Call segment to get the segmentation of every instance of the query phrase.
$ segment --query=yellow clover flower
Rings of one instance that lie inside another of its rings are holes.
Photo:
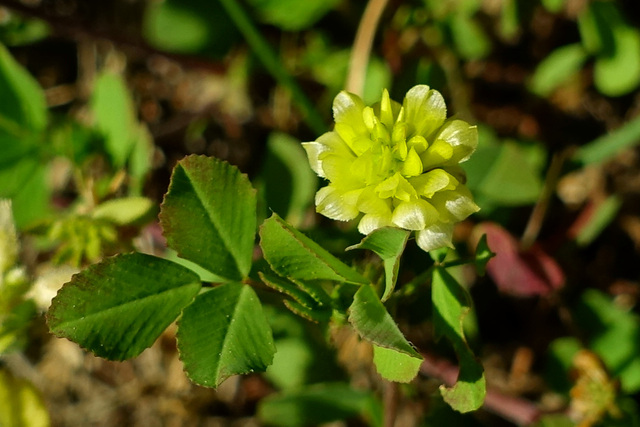
[[[465,173],[458,164],[468,159],[477,146],[477,128],[461,120],[446,118],[446,106],[441,94],[425,85],[418,85],[408,91],[402,105],[390,99],[387,90],[383,90],[382,101],[367,107],[357,95],[343,91],[336,96],[333,105],[335,129],[320,136],[316,141],[303,143],[312,168],[319,176],[328,179],[329,185],[319,190],[316,195],[316,211],[330,218],[345,221],[353,219],[364,213],[357,227],[361,233],[367,234],[379,228],[389,226],[416,231],[417,244],[426,251],[452,245],[453,225],[479,210],[465,184]]]

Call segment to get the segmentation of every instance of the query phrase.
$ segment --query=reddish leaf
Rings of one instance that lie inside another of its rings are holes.
[[[500,291],[511,295],[523,297],[538,295],[546,295],[563,286],[565,279],[564,273],[554,259],[547,254],[539,245],[535,244],[527,250],[521,250],[518,241],[506,230],[499,225],[494,223],[486,222],[479,225],[480,233],[486,233],[489,246],[496,256],[487,263],[487,272],[494,281]]]

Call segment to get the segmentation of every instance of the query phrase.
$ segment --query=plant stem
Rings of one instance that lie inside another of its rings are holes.
[[[351,54],[349,66],[349,70],[345,86],[346,90],[355,94],[362,96],[365,80],[367,67],[375,34],[380,18],[388,0],[370,0],[367,5],[357,31]]]
[[[528,249],[536,240],[542,227],[543,221],[547,211],[551,197],[557,184],[566,156],[565,152],[553,154],[549,168],[546,175],[542,191],[532,211],[522,236],[520,245],[522,249]]]
[[[297,103],[305,116],[305,120],[314,132],[319,135],[327,131],[327,126],[313,104],[301,89],[295,80],[286,70],[275,52],[253,24],[237,0],[220,0],[220,2],[246,40],[249,45],[270,74],[283,86],[289,90],[293,98]]]
[[[393,427],[395,423],[396,415],[397,417],[398,395],[398,384],[394,382],[384,380],[384,385],[383,393],[384,415],[384,427]]]

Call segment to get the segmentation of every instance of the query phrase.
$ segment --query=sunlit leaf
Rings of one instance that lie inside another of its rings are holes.
[[[561,86],[565,83],[580,70],[587,58],[587,53],[580,44],[571,44],[557,48],[546,57],[537,67],[530,83],[530,87],[533,93],[543,97],[550,95],[557,88]]]
[[[0,133],[7,133],[16,137],[25,137],[27,133],[43,131],[47,123],[47,111],[44,93],[35,79],[13,58],[5,47],[0,44],[0,94],[2,94],[2,102],[0,102]]]
[[[542,0],[541,2],[545,9],[546,9],[550,12],[555,13],[561,12],[564,8],[566,3],[567,3],[567,0]]]
[[[614,28],[613,34],[615,47],[613,55],[597,56],[594,68],[594,83],[597,89],[604,94],[610,96],[620,96],[629,93],[638,87],[640,83],[640,32],[635,28],[622,26]]]
[[[302,2],[295,0],[249,0],[248,2],[254,9],[262,20],[267,23],[272,24],[284,30],[291,31],[298,31],[309,27],[321,18],[337,4],[340,0],[309,0]]]
[[[225,54],[238,38],[238,31],[219,1],[199,0],[167,0],[160,2],[155,2],[147,9],[143,23],[143,33],[145,37],[152,45],[167,51],[181,53],[198,53],[220,57]]]
[[[609,160],[621,151],[627,148],[637,145],[640,139],[640,117],[636,117],[615,130],[588,143],[578,149],[574,155],[575,160],[585,165],[601,163]]]
[[[587,223],[581,228],[576,238],[576,243],[581,246],[584,246],[589,244],[602,233],[607,226],[615,219],[622,204],[620,198],[614,195],[609,197],[595,207],[595,211],[590,217]]]
[[[93,265],[76,275],[58,292],[47,315],[49,327],[54,334],[70,339],[99,356],[113,360],[122,360],[134,357],[153,344],[156,339],[177,317],[185,306],[190,303],[201,287],[198,276],[189,270],[170,261],[139,253],[133,253],[109,258],[98,264]]]
[[[230,283],[212,289],[198,296],[194,302],[185,309],[179,322],[177,335],[179,352],[189,378],[197,384],[215,388],[229,376],[265,370],[272,360],[276,350],[273,341],[272,333],[257,295],[248,285]]]
[[[615,27],[623,24],[623,20],[616,3],[609,1],[594,1],[588,3],[578,16],[578,26],[580,33],[582,44],[589,53],[598,54],[612,55],[615,49],[613,32]]]
[[[35,386],[25,379],[14,377],[7,369],[0,369],[0,425],[7,427],[47,427],[51,424],[49,414],[42,395]]]
[[[180,257],[196,263],[217,275],[232,280],[240,280],[248,276],[251,266],[256,225],[256,194],[247,177],[236,168],[223,161],[214,158],[202,156],[188,156],[179,162],[174,169],[169,188],[161,207],[160,222],[169,246],[176,251]]]
[[[608,296],[594,289],[589,289],[583,293],[581,300],[575,309],[574,314],[577,323],[589,336],[589,348],[598,354],[604,362],[612,375],[620,380],[622,390],[627,393],[634,393],[640,390],[640,358],[638,350],[638,342],[640,342],[640,318],[635,314],[617,306]]]
[[[488,245],[487,238],[486,234],[483,234],[478,243],[476,248],[475,257],[474,263],[477,271],[480,276],[484,276],[486,272],[486,266],[490,259],[494,257],[496,254],[492,252]]]
[[[282,276],[300,281],[325,280],[358,284],[365,284],[369,282],[353,269],[346,265],[312,240],[286,223],[274,213],[270,218],[266,220],[260,228],[261,246],[264,256],[274,271]]]
[[[485,57],[491,51],[491,44],[482,28],[472,17],[467,14],[461,13],[454,13],[451,17],[450,25],[454,43],[457,50],[462,58],[471,60]]]
[[[134,147],[137,128],[133,103],[131,96],[121,75],[105,72],[97,78],[91,100],[91,105],[96,127],[105,139],[105,147],[115,166],[123,167]]]
[[[473,354],[466,341],[463,328],[463,320],[470,309],[470,296],[445,269],[439,267],[434,269],[432,287],[433,317],[436,338],[445,337],[452,343],[458,357],[460,369],[456,383],[451,387],[441,386],[440,390],[445,401],[455,409],[461,412],[469,412],[477,409],[483,404],[486,391],[486,382],[482,365]]]
[[[50,203],[51,189],[48,183],[48,167],[41,165],[37,157],[26,156],[13,163],[6,164],[4,168],[0,168],[0,198],[11,198],[15,221],[18,228],[23,229],[46,217],[50,212]]]
[[[358,244],[347,248],[347,250],[356,249],[366,249],[371,250],[380,256],[383,260],[385,272],[385,290],[381,300],[384,302],[389,298],[394,290],[398,274],[400,262],[400,258],[403,252],[410,233],[409,231],[397,228],[382,228],[374,231],[368,235]]]
[[[379,374],[384,378],[390,381],[401,382],[406,383],[412,381],[416,376],[422,362],[422,358],[418,358],[395,350],[373,345],[373,361]]]
[[[538,162],[538,157],[543,157],[544,150],[535,144],[531,147],[511,141],[506,141],[501,144],[484,146],[480,143],[478,149],[468,161],[462,164],[468,174],[467,184],[471,190],[499,205],[513,206],[533,203],[537,200],[543,185]]]
[[[126,225],[131,224],[141,219],[149,213],[153,207],[153,203],[150,199],[143,197],[124,197],[106,201],[97,206],[93,212],[93,217],[97,219],[102,219],[117,225]]]
[[[374,361],[380,374],[387,379],[396,381],[409,382],[417,375],[422,357],[406,339],[376,294],[372,286],[364,284],[356,293],[352,304],[349,310],[349,321],[362,338],[374,344]],[[381,347],[375,351],[375,347]]]

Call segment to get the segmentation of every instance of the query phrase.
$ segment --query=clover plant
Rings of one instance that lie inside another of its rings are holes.
[[[266,370],[277,350],[260,296],[269,288],[279,293],[285,306],[306,320],[322,323],[347,323],[374,348],[374,363],[380,375],[390,381],[409,382],[417,375],[424,356],[405,337],[384,302],[414,287],[430,284],[436,338],[446,337],[457,354],[461,370],[454,386],[441,388],[444,399],[455,409],[464,412],[479,408],[485,396],[484,371],[467,344],[461,324],[470,307],[468,293],[446,269],[461,262],[444,262],[445,249],[452,246],[453,225],[479,209],[465,185],[465,174],[457,164],[467,159],[477,147],[476,128],[460,120],[447,119],[443,96],[426,86],[417,86],[408,91],[403,104],[392,101],[384,90],[381,102],[367,108],[357,95],[341,92],[334,101],[335,129],[304,145],[313,171],[330,182],[316,194],[317,212],[335,220],[359,219],[358,230],[367,236],[348,249],[373,251],[383,260],[384,280],[378,287],[363,270],[348,265],[274,213],[257,228],[257,193],[248,178],[233,166],[217,158],[189,155],[175,166],[160,212],[160,222],[169,247],[181,258],[197,264],[215,276],[214,282],[202,282],[197,273],[175,262],[142,253],[121,254],[91,266],[73,277],[58,293],[48,313],[49,326],[56,335],[70,339],[99,356],[116,361],[135,357],[155,341],[165,328],[178,318],[177,345],[187,375],[196,384],[215,387],[232,375]],[[410,283],[396,286],[403,251],[413,234],[419,247],[429,252],[435,263]],[[492,254],[482,239],[474,260],[481,272]],[[256,251],[256,229],[260,251]]]

